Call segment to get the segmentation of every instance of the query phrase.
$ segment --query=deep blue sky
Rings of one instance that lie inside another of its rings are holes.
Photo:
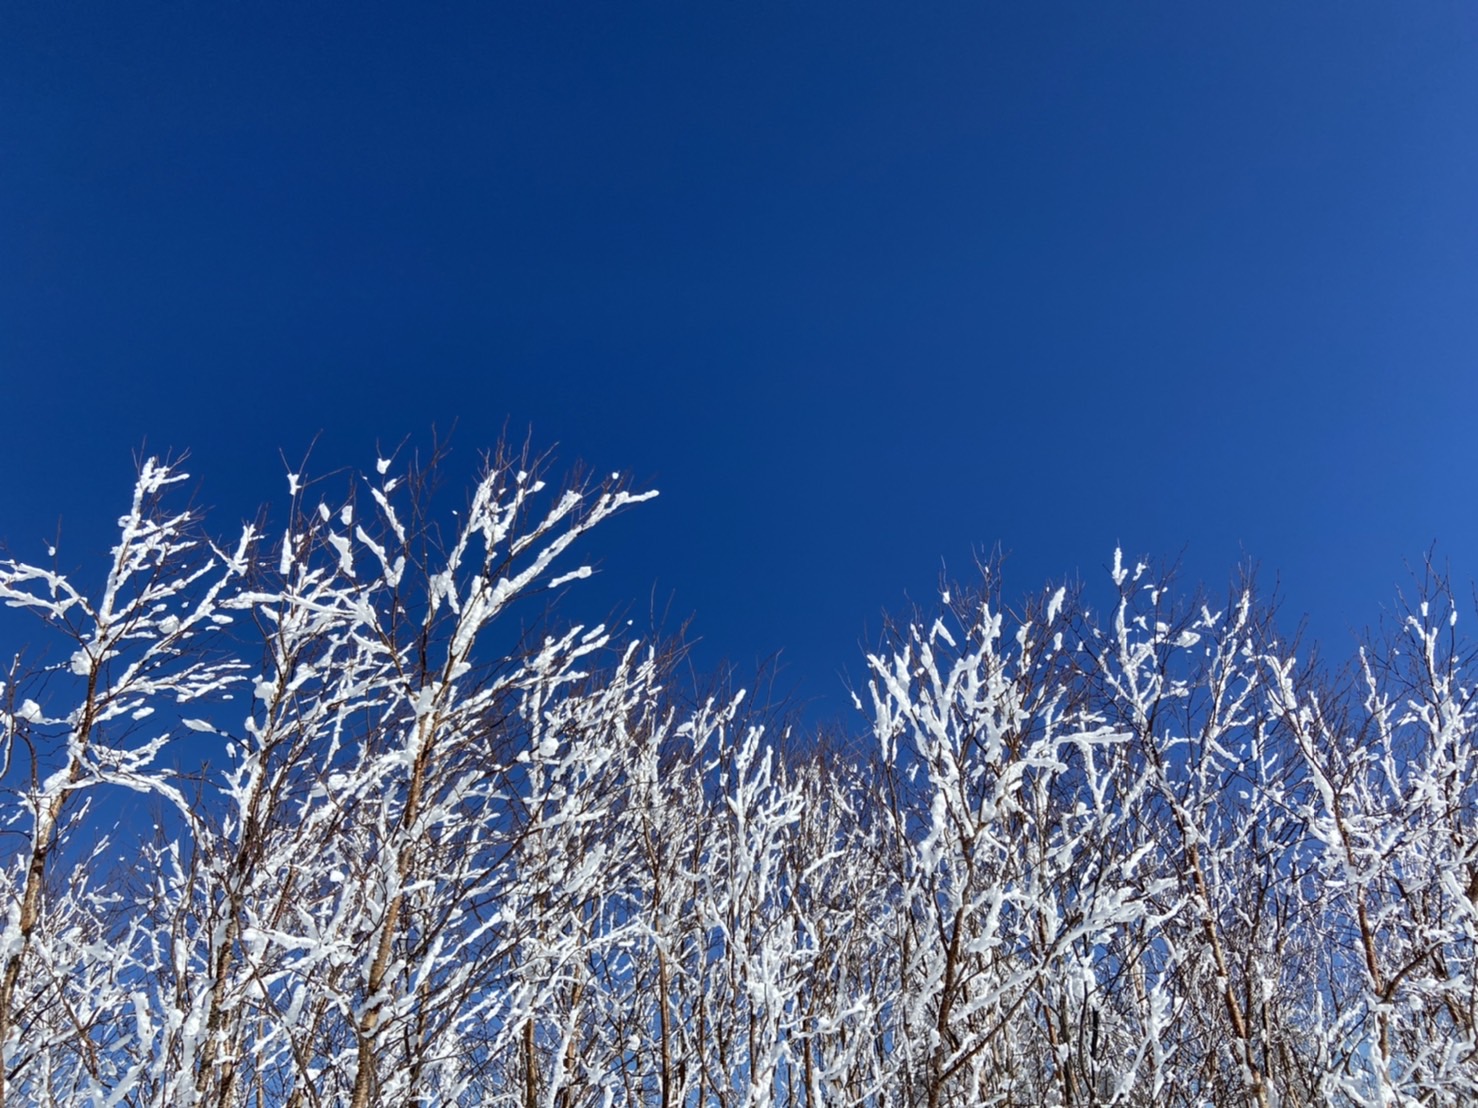
[[[942,564],[968,577],[974,550],[999,544],[1010,553],[1008,592],[1032,591],[1050,577],[1099,574],[1115,546],[1184,560],[1189,576],[1220,581],[1246,556],[1282,581],[1286,612],[1342,654],[1432,543],[1464,582],[1474,577],[1478,380],[1478,10],[1465,3],[683,3],[273,4],[9,3],[0,14],[0,530],[14,554],[35,557],[62,516],[70,565],[106,546],[138,448],[189,450],[220,530],[286,491],[278,450],[298,458],[319,431],[318,466],[373,465],[374,445],[456,424],[457,459],[468,467],[505,425],[573,461],[632,472],[664,495],[591,539],[605,575],[571,613],[596,618],[619,596],[695,614],[704,664],[784,653],[787,683],[830,715],[880,611],[931,597]]]

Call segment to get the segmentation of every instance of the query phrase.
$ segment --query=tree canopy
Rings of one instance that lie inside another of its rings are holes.
[[[80,1105],[427,1105],[592,1106],[1461,1105],[1478,1098],[1478,730],[1472,662],[1451,588],[1436,574],[1344,671],[1328,671],[1284,640],[1252,580],[1218,594],[1184,590],[1150,565],[1116,551],[1102,607],[1063,585],[1013,603],[994,568],[892,624],[871,653],[852,731],[793,727],[731,686],[696,689],[680,665],[683,644],[562,622],[555,599],[586,576],[584,532],[652,495],[620,480],[549,487],[538,458],[498,449],[459,513],[438,513],[424,467],[383,459],[334,495],[294,474],[285,524],[252,524],[224,542],[178,499],[179,465],[144,461],[99,588],[18,556],[0,560],[0,602],[40,617],[32,649],[14,651],[1,687],[0,1103]]]

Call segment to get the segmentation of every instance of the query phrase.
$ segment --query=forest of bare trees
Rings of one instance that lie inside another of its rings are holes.
[[[538,459],[496,452],[457,515],[437,511],[428,467],[388,461],[338,490],[294,476],[288,515],[221,540],[176,496],[185,474],[156,459],[143,463],[101,583],[92,590],[19,554],[0,561],[0,602],[39,617],[7,654],[0,697],[4,927],[0,942],[0,1105],[275,1106],[947,1106],[1458,1105],[1478,1102],[1478,727],[1471,656],[1451,589],[1436,575],[1346,668],[1315,666],[1284,639],[1251,582],[1215,594],[1188,591],[1122,554],[1100,590],[1056,587],[1016,604],[992,570],[894,625],[870,655],[852,730],[809,732],[731,688],[694,689],[677,644],[562,623],[547,599],[581,586],[583,533],[645,497],[620,483],[546,488]]]

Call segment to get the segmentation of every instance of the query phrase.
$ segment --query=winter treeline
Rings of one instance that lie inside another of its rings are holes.
[[[1336,678],[1297,659],[1249,588],[1214,602],[1179,597],[1147,567],[1115,562],[1101,613],[1064,588],[1009,610],[993,580],[897,627],[869,661],[855,735],[780,734],[737,693],[698,696],[677,679],[674,650],[543,617],[545,598],[588,573],[566,552],[586,531],[642,498],[619,484],[546,490],[533,463],[500,453],[449,528],[436,519],[424,472],[385,463],[331,503],[295,477],[288,523],[214,543],[174,497],[182,472],[147,461],[97,590],[25,560],[0,560],[0,600],[41,617],[33,647],[10,663],[0,695],[4,802],[0,1100],[6,1105],[404,1106],[1113,1105],[1460,1105],[1478,1100],[1478,811],[1474,677],[1446,586],[1436,580],[1385,642]]]

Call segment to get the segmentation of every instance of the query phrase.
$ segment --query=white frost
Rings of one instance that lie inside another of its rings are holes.
[[[549,582],[549,589],[557,588],[573,580],[589,578],[592,574],[592,568],[586,565],[555,578]]]

